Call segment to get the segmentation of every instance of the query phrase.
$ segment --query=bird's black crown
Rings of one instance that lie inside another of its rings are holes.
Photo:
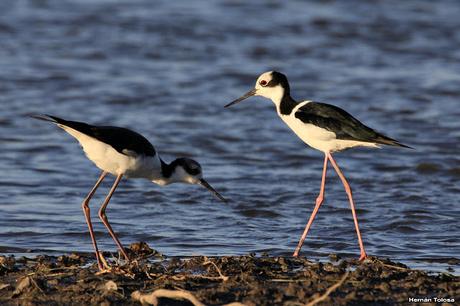
[[[285,91],[289,93],[290,89],[290,88],[287,77],[283,74],[277,71],[273,71],[272,74],[272,80],[266,85],[269,87],[274,87],[280,85],[285,89]]]
[[[200,174],[202,170],[201,169],[201,165],[196,161],[192,159],[188,158],[179,158],[175,160],[170,165],[173,169],[179,166],[180,166],[189,174],[194,176]]]

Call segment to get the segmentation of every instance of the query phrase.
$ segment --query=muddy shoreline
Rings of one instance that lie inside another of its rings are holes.
[[[332,256],[329,263],[312,262],[304,258],[257,256],[236,256],[176,258],[165,257],[142,243],[130,245],[130,256],[137,259],[132,263],[124,266],[117,258],[117,254],[103,253],[111,268],[99,273],[93,256],[88,254],[76,254],[57,256],[40,255],[34,258],[0,257],[0,305],[139,305],[141,299],[145,304],[172,305],[222,305],[238,302],[247,305],[382,305],[409,304],[409,298],[442,298],[446,305],[454,305],[448,299],[460,300],[460,277],[446,273],[434,274],[411,269],[402,264],[379,258],[372,257],[362,263],[355,260],[345,260]]]

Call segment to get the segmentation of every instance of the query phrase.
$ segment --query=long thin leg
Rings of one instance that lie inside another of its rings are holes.
[[[324,162],[320,192],[316,200],[316,204],[303,233],[301,237],[293,255],[295,257],[297,257],[299,253],[305,239],[313,221],[319,209],[319,208],[323,202],[324,198],[325,183],[327,168],[327,163],[328,159],[326,153],[325,155]]]
[[[360,249],[360,260],[364,260],[367,256],[366,251],[365,253],[364,246],[362,240],[357,218],[355,210],[354,203],[352,196],[352,192],[350,187],[345,177],[330,153],[327,153],[327,156],[336,171],[342,182],[345,188],[345,190],[348,196],[351,208],[355,226],[358,238]]]
[[[112,195],[120,182],[123,176],[123,174],[119,174],[116,179],[106,198],[103,203],[99,210],[98,214],[103,223],[109,232],[109,233],[117,245],[121,252],[125,258],[125,259],[129,261],[129,258],[124,248],[121,243],[112,229],[105,212],[107,206],[112,196]]]
[[[101,183],[108,173],[104,171],[103,170],[98,180],[92,189],[86,197],[82,203],[82,207],[89,230],[89,231],[93,245],[95,251],[99,269],[102,270],[104,267],[102,262],[100,256],[98,249],[96,240],[94,234],[92,225],[90,217],[90,212],[89,203],[94,194]]]

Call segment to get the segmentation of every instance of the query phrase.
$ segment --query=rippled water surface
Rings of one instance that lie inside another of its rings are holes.
[[[314,206],[321,179],[322,154],[307,147],[277,117],[272,103],[261,98],[253,98],[228,110],[223,105],[250,89],[260,73],[275,68],[290,76],[293,97],[329,102],[344,108],[369,125],[416,148],[412,150],[388,148],[380,150],[356,149],[335,155],[353,187],[365,246],[369,254],[390,257],[416,267],[459,270],[460,238],[460,157],[460,4],[455,1],[326,1],[322,3],[299,1],[122,1],[48,0],[26,1],[0,1],[0,251],[6,253],[88,251],[92,248],[80,204],[100,173],[85,157],[75,140],[54,126],[28,118],[30,113],[49,113],[76,120],[130,127],[149,138],[166,161],[183,155],[200,160],[208,180],[232,202],[221,204],[197,186],[173,185],[163,188],[142,180],[123,180],[108,208],[108,216],[124,244],[144,240],[164,254],[181,256],[199,254],[214,255],[268,252],[273,255],[290,255]],[[329,170],[325,200],[302,251],[302,255],[324,259],[331,251],[347,257],[360,255],[347,198],[337,176]],[[96,234],[101,247],[106,250],[115,250],[113,242],[97,218],[96,210],[112,182],[112,177],[105,182],[92,203]]]

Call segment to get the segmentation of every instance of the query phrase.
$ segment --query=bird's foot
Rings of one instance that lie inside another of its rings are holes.
[[[359,261],[363,261],[367,258],[367,254],[365,252],[361,252],[361,257],[360,255]]]
[[[102,259],[101,261],[101,256],[103,256],[99,253],[96,253],[97,264],[100,271],[104,269],[104,265]]]
[[[123,256],[126,262],[129,263],[131,262],[130,257],[129,258],[128,254],[124,248],[123,248],[119,250],[121,251],[120,252]]]
[[[97,260],[100,273],[101,272],[105,271],[106,272],[110,270],[111,270],[111,268],[108,264],[106,260],[102,254],[102,252],[98,252],[97,255]]]
[[[99,276],[97,275],[101,275],[111,273],[113,272],[113,270],[110,266],[110,268],[106,268],[100,269],[97,273],[96,271],[95,275]]]

